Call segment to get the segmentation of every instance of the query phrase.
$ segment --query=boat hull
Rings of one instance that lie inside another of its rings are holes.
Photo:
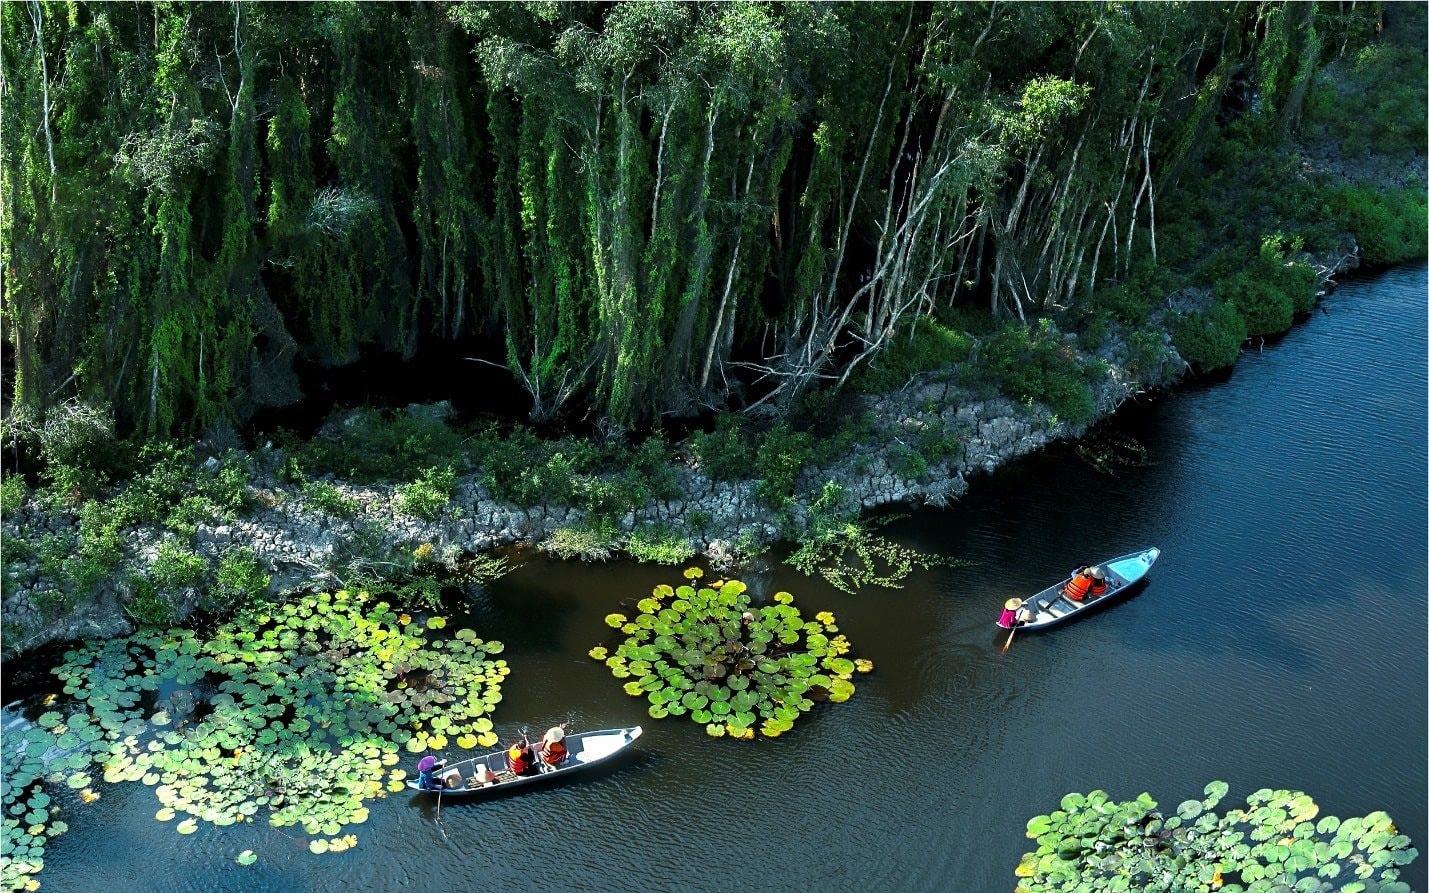
[[[1065,587],[1072,581],[1069,577],[1029,598],[1025,602],[1034,612],[1032,619],[1016,626],[1017,630],[1034,631],[1059,625],[1086,612],[1125,595],[1143,581],[1160,555],[1159,548],[1154,547],[1104,561],[1098,565],[1106,572],[1108,591],[1094,598],[1088,597],[1078,602],[1065,596]]]
[[[467,786],[434,790],[420,787],[415,780],[407,781],[409,790],[433,794],[441,793],[443,800],[462,799],[476,799],[568,776],[608,761],[628,748],[643,735],[643,728],[637,726],[623,729],[611,729],[567,735],[565,741],[569,753],[560,766],[552,767],[541,764],[537,772],[519,776],[511,773],[505,749],[451,763],[443,767],[443,774],[459,771],[465,783],[473,778],[480,765],[484,765],[499,777],[497,782],[481,786]]]

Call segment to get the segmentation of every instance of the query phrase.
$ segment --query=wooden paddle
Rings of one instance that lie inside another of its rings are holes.
[[[1010,629],[1009,634],[1000,653],[1005,654],[1010,647],[1011,642],[1018,626],[1015,617],[1013,625]]]

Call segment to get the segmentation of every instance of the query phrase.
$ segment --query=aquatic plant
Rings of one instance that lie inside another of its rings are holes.
[[[40,717],[40,726],[66,728],[57,745],[79,748],[65,768],[77,774],[94,764],[106,782],[139,781],[153,787],[161,806],[155,818],[176,822],[179,834],[193,833],[201,820],[220,827],[265,818],[274,826],[300,825],[309,836],[327,838],[313,852],[338,852],[354,844],[338,836],[344,826],[366,821],[368,800],[403,788],[402,753],[496,744],[489,714],[501,699],[500,686],[508,671],[499,642],[484,642],[467,628],[448,638],[429,637],[427,631],[445,628],[444,617],[412,618],[363,592],[314,593],[283,605],[248,608],[204,640],[189,630],[148,631],[70,651],[56,672],[73,704]],[[34,856],[35,842],[12,841],[7,829],[5,855]],[[23,797],[27,786],[12,780],[7,749],[6,796]]]
[[[920,553],[870,531],[848,504],[842,486],[831,480],[825,483],[819,497],[811,503],[809,526],[800,543],[799,548],[785,559],[786,563],[809,576],[819,575],[839,590],[852,594],[870,584],[895,589],[916,568],[929,568],[936,565],[953,566],[962,563],[954,559]],[[885,523],[893,518],[886,517],[873,523]]]
[[[89,776],[85,773],[93,760],[86,749],[96,730],[82,716],[76,722],[62,726],[59,714],[46,711],[35,726],[23,731],[7,730],[0,753],[0,807],[3,811],[3,835],[0,841],[0,889],[6,892],[37,889],[38,883],[34,876],[42,870],[47,841],[67,831],[67,822],[59,818],[71,798],[77,798],[79,789],[89,790]]]
[[[1103,791],[1067,794],[1057,811],[1028,820],[1027,835],[1038,843],[1037,850],[1024,854],[1016,871],[1019,893],[1060,890],[1087,893],[1129,890],[1220,891],[1224,893],[1270,893],[1277,890],[1409,893],[1409,886],[1399,880],[1400,868],[1417,858],[1417,851],[1383,811],[1345,820],[1320,814],[1319,806],[1301,791],[1261,789],[1246,797],[1246,807],[1219,814],[1214,811],[1229,789],[1224,781],[1213,781],[1204,788],[1205,798],[1182,801],[1171,816],[1164,816],[1148,793],[1126,802],[1115,802]]]
[[[687,715],[714,737],[754,738],[755,731],[772,738],[790,730],[797,718],[820,701],[845,702],[854,692],[853,673],[871,671],[872,662],[845,657],[851,647],[828,611],[804,620],[788,592],[775,593],[772,604],[754,607],[743,581],[729,580],[698,588],[693,584],[703,575],[699,568],[684,571],[691,583],[674,588],[663,583],[637,603],[634,618],[612,612],[604,621],[626,636],[612,653],[606,645],[591,649],[590,656],[605,663],[631,696],[647,698],[651,718]]]

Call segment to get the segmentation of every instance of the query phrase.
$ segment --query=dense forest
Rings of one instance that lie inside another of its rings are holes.
[[[785,404],[814,386],[841,384],[924,318],[966,307],[1016,321],[1075,306],[1167,251],[1164,202],[1195,183],[1197,160],[1229,118],[1252,114],[1266,140],[1298,126],[1317,69],[1382,27],[1378,4],[955,3],[93,4],[27,1],[4,5],[3,271],[7,401],[37,410],[72,397],[112,405],[122,429],[152,436],[192,433],[300,398],[296,361],[339,367],[372,348],[413,356],[435,341],[468,344],[474,356],[507,369],[529,396],[532,420],[582,414],[614,432],[709,408]]]

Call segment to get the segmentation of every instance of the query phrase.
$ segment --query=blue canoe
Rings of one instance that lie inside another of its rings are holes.
[[[1020,630],[1037,630],[1057,625],[1079,614],[1117,598],[1132,589],[1135,584],[1143,580],[1161,553],[1158,547],[1148,549],[1105,561],[1098,565],[1105,573],[1107,590],[1097,597],[1086,596],[1082,601],[1074,601],[1065,596],[1065,588],[1071,580],[1070,576],[1059,583],[1036,594],[1024,603],[1034,612],[1030,620],[1017,626]]]

